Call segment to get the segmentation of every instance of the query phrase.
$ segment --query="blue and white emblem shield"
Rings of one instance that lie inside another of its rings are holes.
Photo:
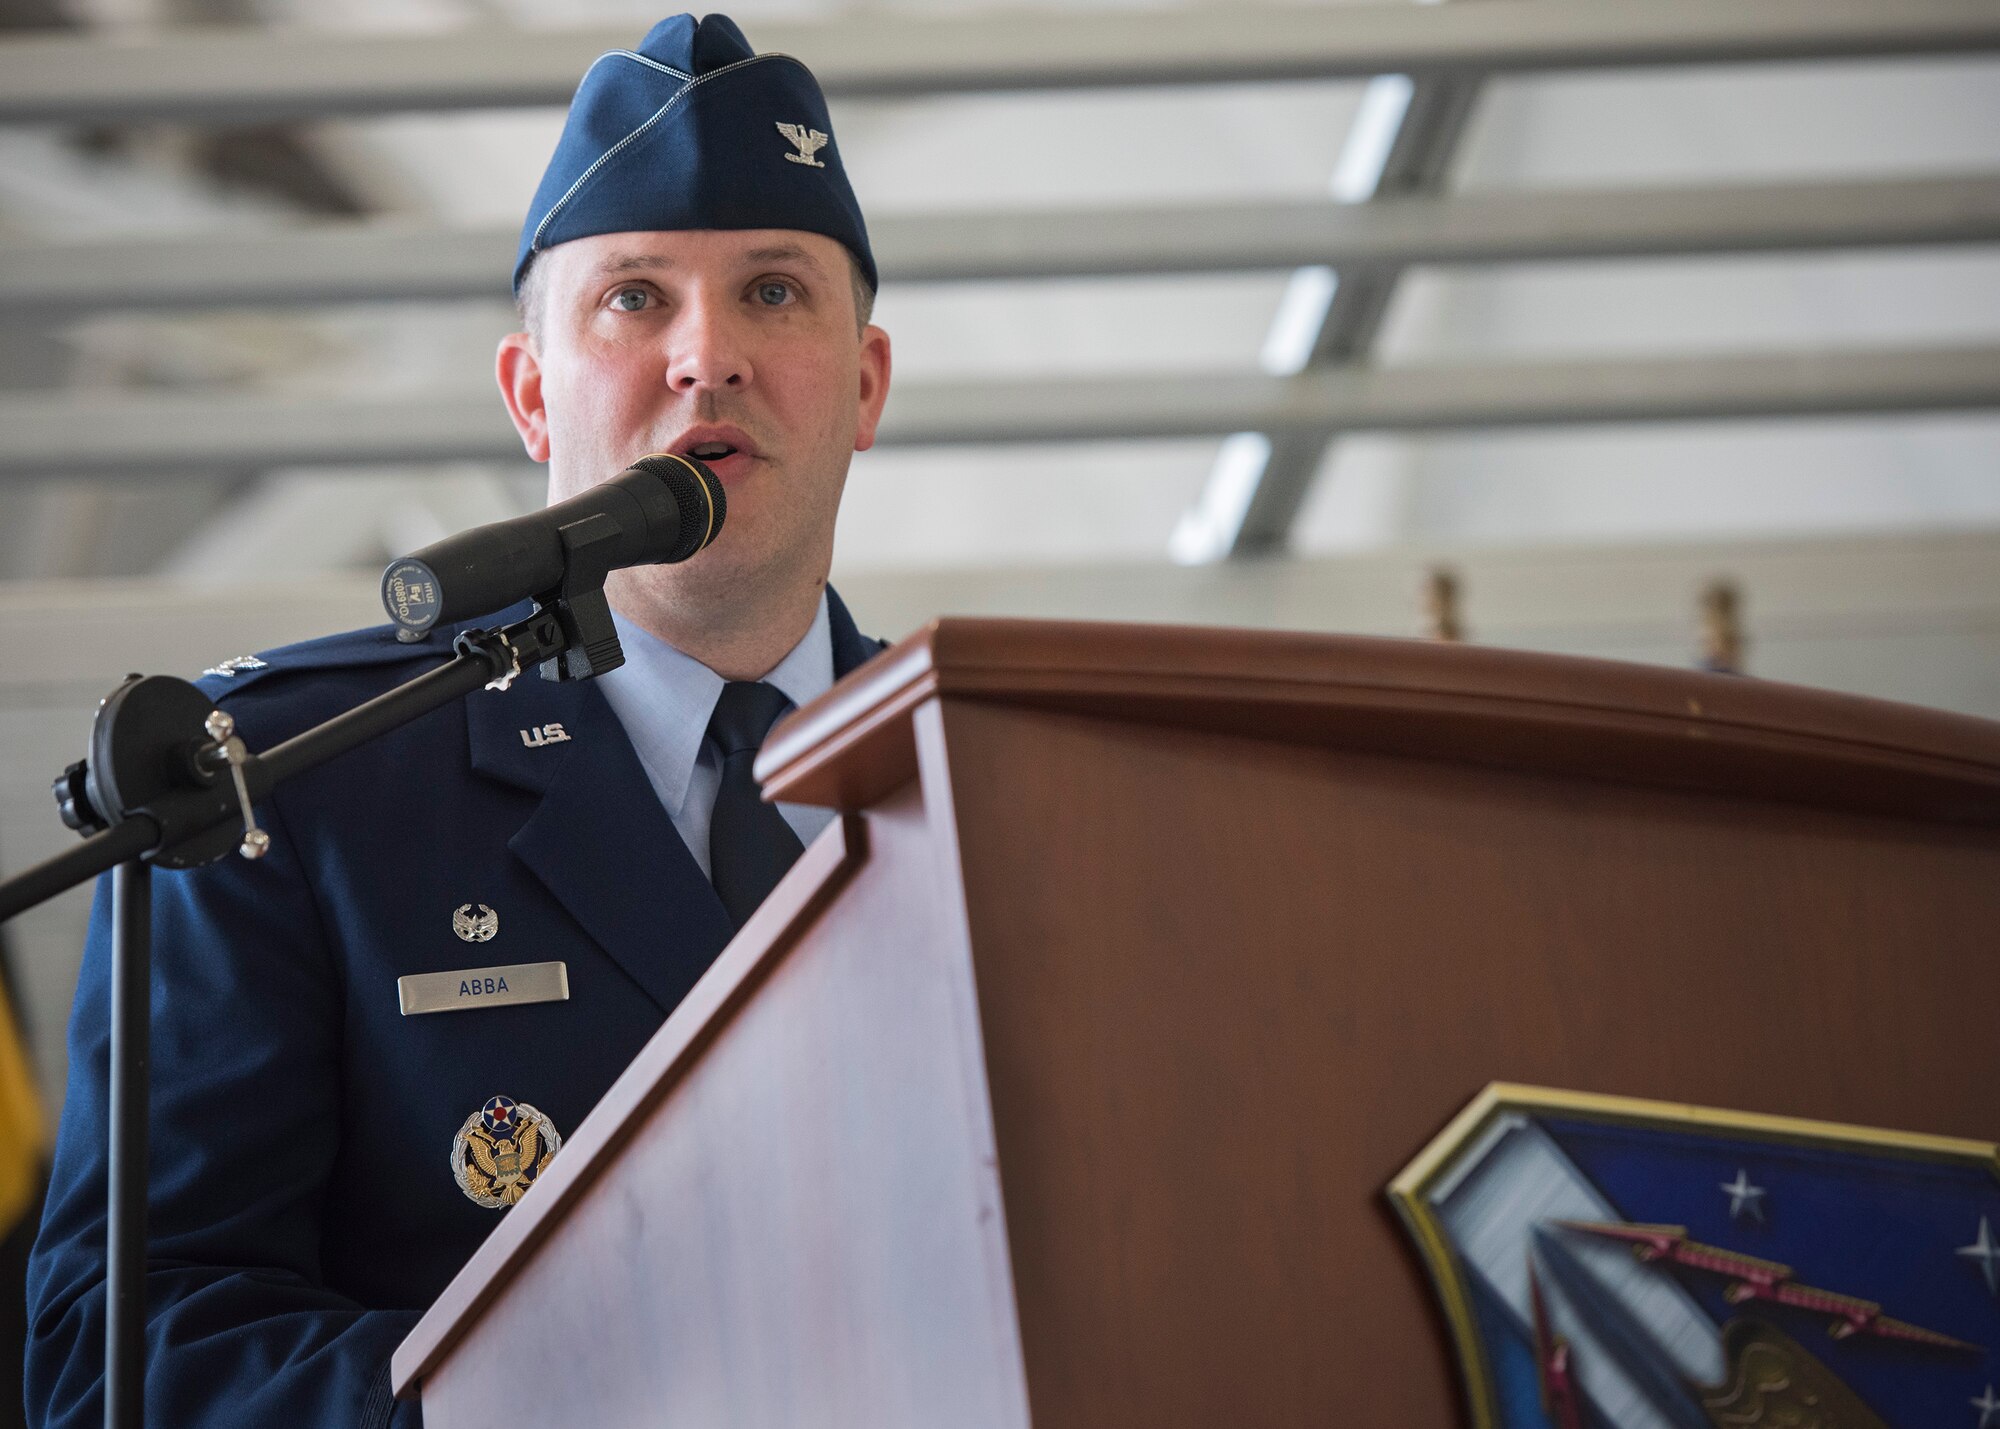
[[[1389,1194],[1420,1248],[1447,1314],[1478,1429],[1702,1429],[1770,1423],[1845,1429],[2000,1429],[2000,1149],[1993,1144],[1500,1084],[1491,1085],[1392,1183]]]

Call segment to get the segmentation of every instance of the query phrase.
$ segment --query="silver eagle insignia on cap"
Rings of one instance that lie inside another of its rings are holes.
[[[823,162],[812,156],[830,141],[830,136],[826,133],[800,125],[777,121],[776,128],[800,152],[783,154],[786,160],[815,167],[827,167]]]

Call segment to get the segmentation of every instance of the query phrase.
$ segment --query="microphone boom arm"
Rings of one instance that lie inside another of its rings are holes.
[[[188,728],[129,701],[116,708],[109,700],[102,716],[108,723],[92,740],[93,755],[103,761],[110,751],[138,750],[133,762],[148,768],[176,770],[179,777],[131,792],[117,806],[101,810],[88,792],[88,762],[73,765],[55,785],[66,821],[88,836],[83,844],[0,882],[0,923],[134,857],[166,867],[190,867],[217,859],[235,848],[238,835],[204,845],[204,837],[244,821],[244,813],[220,748],[197,723]],[[525,668],[569,655],[568,623],[588,630],[593,621],[552,601],[517,623],[495,630],[467,630],[456,637],[452,659],[260,754],[248,754],[239,765],[252,802],[261,799],[286,780],[482,688],[505,690]],[[195,686],[169,677],[155,676],[126,682],[120,692],[158,683],[183,687],[208,704]]]

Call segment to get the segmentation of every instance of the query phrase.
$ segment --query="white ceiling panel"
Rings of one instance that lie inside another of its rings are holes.
[[[1065,446],[1023,446],[1002,450],[911,448],[858,455],[850,473],[836,545],[836,570],[1158,558],[1181,511],[1198,490],[1214,457],[1215,443],[1195,441]]]
[[[1851,176],[1990,168],[2000,161],[2000,61],[1950,58],[1644,70],[1495,79],[1489,83],[1461,156],[1458,179],[1465,188],[1604,185]]]
[[[1579,262],[1478,270],[1417,270],[1406,278],[1379,353],[1389,363],[1531,357],[1988,342],[2000,328],[2000,250],[1978,247],[1919,251]]]
[[[2000,527],[2000,416],[1979,414],[1889,421],[1825,420],[1524,431],[1346,444],[1331,476],[1318,484],[1295,532],[1295,549],[1306,554],[1405,544],[1499,545],[1705,539]],[[1339,468],[1348,455],[1373,450],[1376,458],[1355,492]],[[1358,526],[1353,508],[1358,495],[1374,500],[1373,527]]]

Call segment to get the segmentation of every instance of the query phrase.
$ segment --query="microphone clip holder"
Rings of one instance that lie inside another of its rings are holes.
[[[558,588],[535,598],[538,609],[550,612],[561,625],[562,649],[540,663],[541,677],[552,682],[588,679],[620,667],[625,659],[603,588],[623,534],[615,519],[599,512],[558,529],[566,558],[563,582]]]

